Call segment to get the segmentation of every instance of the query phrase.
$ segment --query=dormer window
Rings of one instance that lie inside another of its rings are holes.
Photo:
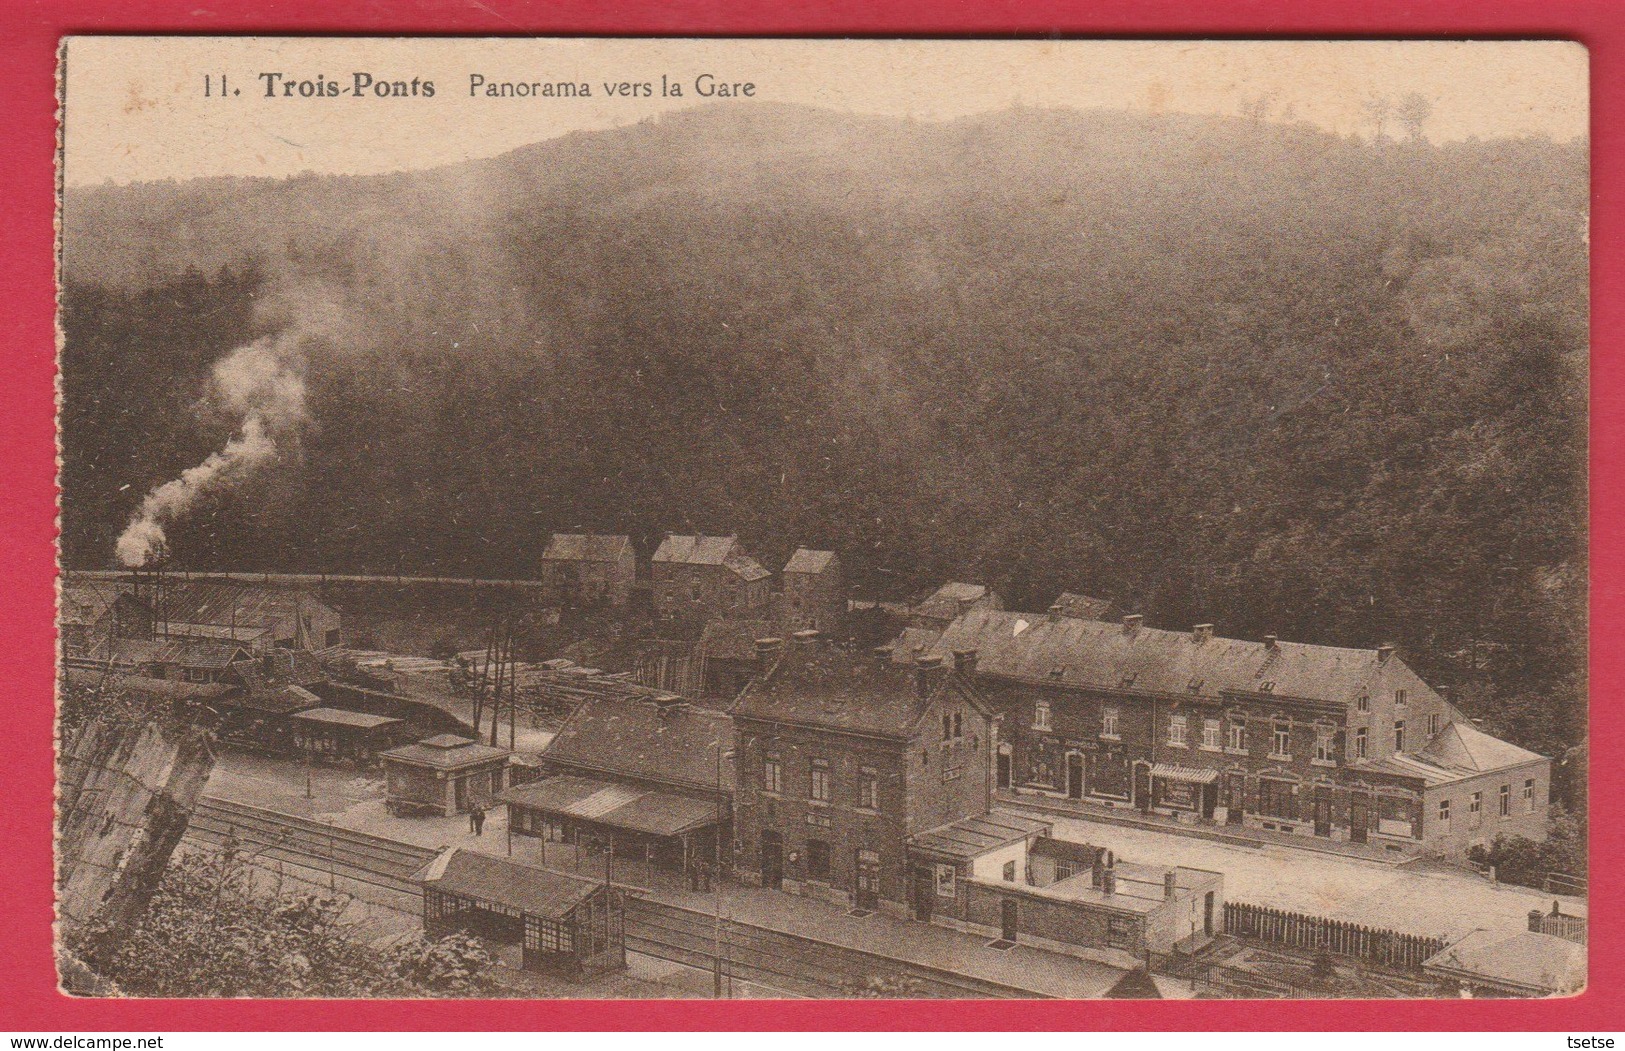
[[[1122,678],[1120,682],[1120,688],[1132,688],[1137,678],[1137,673],[1131,672]]]
[[[1258,691],[1262,693],[1273,693],[1276,685],[1275,680],[1265,680],[1259,683]]]
[[[1060,679],[1064,678],[1065,670],[1065,666],[1058,666],[1051,669],[1049,674],[1052,679]]]

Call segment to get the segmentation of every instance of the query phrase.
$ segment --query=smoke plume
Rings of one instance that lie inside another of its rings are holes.
[[[222,449],[148,493],[116,544],[116,556],[125,567],[140,567],[163,553],[166,541],[165,526],[187,513],[200,497],[209,492],[232,487],[277,456],[279,443],[295,433],[306,418],[306,391],[292,339],[267,338],[234,350],[213,367],[213,391],[223,409],[241,421],[239,430]]]

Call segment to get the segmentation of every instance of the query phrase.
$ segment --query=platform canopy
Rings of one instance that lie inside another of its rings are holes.
[[[626,831],[666,837],[675,836],[716,824],[720,818],[715,802],[670,793],[643,789],[629,785],[570,776],[562,776],[514,786],[497,797],[499,801],[532,810]]]
[[[949,857],[960,858],[975,858],[1013,843],[1048,832],[1053,828],[1050,822],[1024,817],[1001,811],[991,811],[985,814],[969,818],[925,832],[911,838],[909,847]]]
[[[330,726],[340,726],[357,729],[373,729],[378,727],[404,723],[403,719],[331,708],[319,708],[295,713],[291,718],[309,723]]]

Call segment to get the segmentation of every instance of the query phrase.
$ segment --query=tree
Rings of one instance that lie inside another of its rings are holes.
[[[1373,141],[1380,141],[1386,137],[1386,125],[1393,111],[1392,101],[1387,96],[1377,96],[1373,95],[1362,102],[1362,108],[1373,129]]]
[[[1418,92],[1410,92],[1403,96],[1394,112],[1395,117],[1411,141],[1417,141],[1422,138],[1423,128],[1432,113],[1432,101]]]

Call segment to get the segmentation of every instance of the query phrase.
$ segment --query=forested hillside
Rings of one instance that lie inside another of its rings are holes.
[[[309,419],[276,465],[169,530],[177,565],[527,574],[551,530],[736,532],[767,563],[802,543],[845,550],[866,587],[895,594],[951,576],[994,583],[1019,607],[1040,608],[1062,587],[1107,595],[1166,627],[1211,619],[1222,633],[1357,645],[1396,640],[1435,681],[1454,683],[1490,726],[1547,752],[1584,734],[1587,167],[1585,143],[1360,141],[1301,126],[1187,116],[1019,109],[939,125],[765,106],[698,110],[434,171],[365,178],[224,179],[69,190],[65,204],[63,551],[69,565],[103,566],[143,492],[219,448],[236,424],[207,398],[210,363],[258,335],[283,334],[309,387]]]

